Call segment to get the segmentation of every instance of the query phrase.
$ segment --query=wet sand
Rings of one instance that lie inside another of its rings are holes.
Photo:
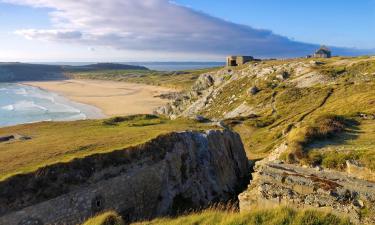
[[[73,101],[94,106],[102,110],[103,113],[107,116],[112,116],[138,114],[152,113],[155,108],[162,106],[168,102],[168,100],[157,97],[158,95],[176,91],[173,89],[163,87],[140,84],[122,82],[91,80],[63,80],[61,81],[26,82],[22,83],[24,84],[36,87],[49,91],[57,93]]]

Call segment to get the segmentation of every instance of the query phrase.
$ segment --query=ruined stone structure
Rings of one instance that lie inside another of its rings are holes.
[[[226,66],[238,66],[242,65],[246,63],[254,60],[254,57],[250,56],[228,56],[226,59]]]
[[[313,57],[318,58],[331,58],[331,52],[326,46],[322,46],[314,53]]]
[[[118,212],[128,221],[133,221],[153,218],[157,216],[171,215],[190,209],[205,207],[214,202],[221,201],[227,201],[237,195],[246,184],[249,174],[248,161],[239,135],[230,131],[216,131],[212,130],[204,133],[194,132],[173,133],[161,136],[149,142],[139,146],[103,154],[97,154],[81,159],[76,159],[68,163],[60,163],[40,169],[34,173],[12,177],[0,183],[0,225],[45,225],[49,224],[66,225],[74,225],[79,224],[89,217],[106,210],[114,210]]]

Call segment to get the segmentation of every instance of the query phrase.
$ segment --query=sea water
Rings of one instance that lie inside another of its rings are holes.
[[[36,87],[29,86],[15,83],[0,83],[0,127],[9,126],[19,124],[36,122],[41,121],[63,121],[80,120],[90,118],[99,118],[103,116],[99,109],[94,107],[70,101],[67,99],[55,93],[49,92]]]

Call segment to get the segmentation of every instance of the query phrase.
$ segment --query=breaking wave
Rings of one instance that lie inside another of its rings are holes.
[[[99,117],[96,113],[96,108],[93,109],[89,106],[72,102],[54,93],[33,87],[19,84],[9,84],[0,83],[0,127],[18,124],[40,121],[68,121]]]

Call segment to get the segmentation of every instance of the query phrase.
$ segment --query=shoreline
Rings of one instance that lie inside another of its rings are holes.
[[[61,93],[53,91],[31,84],[28,83],[30,82],[17,82],[17,84],[31,87],[36,88],[43,91],[48,92],[54,95],[55,100],[66,105],[72,106],[74,108],[78,110],[85,115],[86,119],[101,119],[108,118],[109,116],[103,113],[102,109],[93,105],[77,102],[67,97]],[[67,122],[70,119],[66,119]]]
[[[30,86],[54,93],[61,97],[66,99],[79,109],[83,109],[94,117],[97,118],[86,118],[90,119],[106,118],[114,116],[120,116],[136,114],[151,114],[156,108],[164,105],[169,102],[169,100],[158,98],[159,95],[177,91],[175,89],[168,88],[143,84],[111,81],[91,80],[72,80],[47,81],[25,82],[20,82],[19,84]]]

